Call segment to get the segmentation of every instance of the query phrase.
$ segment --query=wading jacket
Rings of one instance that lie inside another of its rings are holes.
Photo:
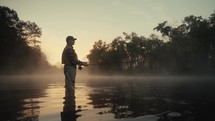
[[[73,50],[73,46],[66,45],[66,46],[63,51],[62,56],[62,64],[64,64],[68,66],[72,66],[76,68],[76,65],[80,65],[78,64],[82,65],[80,64],[84,63],[79,60],[78,59],[77,55],[74,49]]]

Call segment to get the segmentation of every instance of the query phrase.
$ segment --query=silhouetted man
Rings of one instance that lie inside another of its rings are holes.
[[[77,38],[75,38],[72,36],[68,36],[66,39],[67,44],[63,51],[62,56],[62,64],[64,64],[64,69],[65,81],[65,85],[66,91],[72,91],[74,92],[75,85],[76,71],[76,67],[77,65],[80,66],[82,65],[87,66],[87,63],[85,62],[83,62],[79,60],[78,59],[77,55],[74,49],[73,50],[73,45],[74,45]]]

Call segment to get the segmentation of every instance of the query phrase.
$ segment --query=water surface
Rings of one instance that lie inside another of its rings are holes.
[[[116,121],[120,120],[137,121],[139,120],[144,121],[164,121],[168,120],[177,121],[203,121],[213,117],[213,113],[215,108],[215,82],[213,77],[190,77],[180,76],[176,77],[172,76],[157,77],[116,77],[112,78],[108,77],[104,78],[100,77],[85,79],[77,79],[74,103],[75,102],[76,117],[73,118],[74,121],[88,121],[89,119],[93,121]],[[0,121],[7,121],[61,121],[61,114],[65,105],[65,98],[64,79],[51,79],[11,78],[1,78],[0,83]]]

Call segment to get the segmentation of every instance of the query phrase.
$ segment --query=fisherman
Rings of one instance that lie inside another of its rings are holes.
[[[88,65],[87,62],[83,62],[79,60],[78,59],[77,55],[74,49],[73,48],[74,43],[75,45],[75,41],[77,38],[72,37],[74,36],[68,36],[66,39],[67,44],[62,53],[62,64],[64,64],[64,69],[65,81],[65,85],[66,91],[73,91],[74,93],[75,86],[76,70],[77,66],[86,66]]]

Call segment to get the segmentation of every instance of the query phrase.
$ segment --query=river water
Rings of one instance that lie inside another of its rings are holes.
[[[83,78],[77,79],[75,93],[75,98],[66,101],[69,102],[73,102],[76,110],[75,114],[69,113],[70,121],[144,121],[209,121],[212,117],[214,120],[215,100],[215,81],[213,77],[203,76],[145,76],[128,76],[126,77],[117,76],[113,77],[97,77],[85,79]],[[67,98],[66,98],[64,86],[64,80],[60,78],[26,78],[15,77],[11,78],[5,77],[1,77],[0,82],[0,121],[63,121],[62,113],[64,113],[63,109],[66,105],[65,102]],[[68,106],[67,106],[67,108],[73,108]]]

